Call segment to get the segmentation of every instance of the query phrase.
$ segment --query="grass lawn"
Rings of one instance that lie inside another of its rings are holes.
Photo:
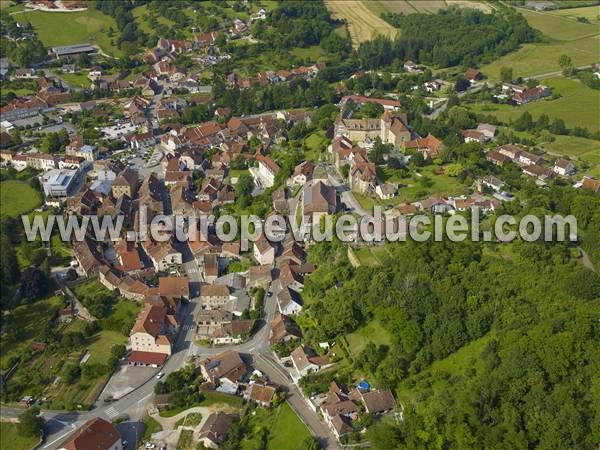
[[[481,68],[489,78],[499,80],[500,70],[504,66],[512,68],[514,77],[525,76],[538,76],[561,70],[558,61],[560,55],[566,54],[571,57],[573,65],[577,67],[598,62],[598,49],[600,45],[600,31],[596,23],[588,24],[579,22],[570,15],[576,15],[580,8],[559,11],[537,12],[525,9],[519,9],[531,26],[541,31],[544,35],[544,42],[523,45],[519,50],[510,53]],[[588,8],[581,8],[583,17],[589,14]]]
[[[575,20],[579,17],[584,17],[588,19],[592,24],[599,22],[600,10],[600,6],[590,6],[588,7],[573,8],[567,9],[557,10],[551,11],[551,14],[569,18]]]
[[[558,156],[566,156],[576,160],[575,165],[578,169],[582,169],[582,165],[588,164],[591,168],[582,170],[585,174],[600,175],[600,142],[595,140],[570,136],[556,136],[555,141],[544,145],[545,150],[549,153]]]
[[[299,47],[292,49],[291,54],[299,58],[307,59],[313,62],[318,62],[319,58],[327,55],[327,52],[323,48],[318,45],[304,48]]]
[[[551,119],[556,117],[563,119],[568,127],[572,128],[578,126],[586,128],[593,132],[600,131],[600,126],[598,105],[600,101],[600,91],[589,88],[579,81],[561,77],[555,77],[543,80],[543,84],[551,87],[553,92],[557,93],[562,96],[556,100],[544,99],[517,107],[513,107],[509,105],[496,105],[487,103],[471,104],[465,105],[473,111],[486,113],[494,115],[503,121],[515,120],[525,111],[529,111],[535,119],[545,112]]]
[[[29,450],[35,446],[38,442],[40,438],[34,437],[24,437],[19,434],[17,424],[6,422],[0,422],[0,448],[4,449],[19,450]]]
[[[162,427],[156,420],[149,416],[146,416],[144,420],[145,426],[144,434],[142,439],[145,441],[150,439],[152,435],[153,434],[157,432],[162,431]]]
[[[0,183],[0,215],[5,215],[11,217],[17,217],[30,211],[38,207],[41,203],[41,199],[38,192],[25,182],[14,180],[5,180]]]
[[[268,450],[280,450],[293,449],[297,448],[298,443],[310,436],[310,432],[286,401],[280,406],[276,412],[276,416],[274,424],[269,433],[269,440],[267,446]]]
[[[109,330],[102,330],[92,338],[92,341],[88,348],[91,355],[87,363],[96,364],[96,363],[103,364],[107,364],[110,354],[111,348],[115,345],[127,343],[127,338],[120,332]]]
[[[567,15],[560,15],[553,12],[539,12],[523,8],[519,8],[519,12],[525,17],[530,26],[540,31],[546,36],[550,38],[562,41],[566,41],[573,40],[592,35],[597,35],[599,32],[596,26],[578,21],[574,18]],[[573,9],[570,11],[575,11],[578,9]]]
[[[305,160],[310,160],[314,162],[318,162],[321,154],[325,152],[330,141],[325,137],[325,131],[321,130],[311,134],[305,138],[304,143],[307,150],[305,156]]]
[[[91,86],[91,82],[85,73],[64,73],[58,76],[69,84],[78,87],[86,88]]]
[[[180,413],[196,406],[204,406],[206,407],[218,404],[230,405],[231,407],[241,409],[243,402],[242,398],[234,395],[226,394],[214,391],[203,390],[204,400],[199,403],[176,408],[160,410],[160,417],[172,417]]]
[[[111,43],[111,39],[107,33],[109,28],[117,30],[116,22],[112,17],[108,16],[97,10],[91,4],[86,11],[76,12],[67,12],[27,11],[14,15],[14,19],[18,21],[26,21],[32,24],[39,38],[46,47],[50,47],[82,43],[88,43],[100,46],[105,53],[115,56],[121,56],[122,52]]]
[[[348,348],[352,356],[357,356],[366,346],[370,340],[378,345],[390,345],[390,338],[387,332],[380,323],[378,320],[372,320],[352,333],[347,335],[346,339],[348,343]]]

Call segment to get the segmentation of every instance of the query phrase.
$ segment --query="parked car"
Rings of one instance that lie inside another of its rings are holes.
[[[164,373],[163,372],[159,372],[156,376],[156,379],[161,379],[164,375]]]

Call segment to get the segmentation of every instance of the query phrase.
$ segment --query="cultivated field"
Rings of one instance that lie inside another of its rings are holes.
[[[588,24],[579,22],[568,15],[577,14],[574,9],[546,12],[537,12],[521,9],[520,11],[526,18],[531,26],[541,31],[544,35],[545,42],[541,43],[523,45],[519,50],[510,53],[488,65],[482,67],[482,71],[489,77],[498,80],[501,67],[512,67],[514,77],[543,75],[561,71],[558,61],[560,55],[565,54],[571,57],[574,66],[583,66],[592,64],[600,61],[600,31],[597,24]],[[582,8],[583,11],[590,8]]]
[[[39,38],[45,46],[50,47],[82,43],[88,43],[98,45],[106,54],[121,56],[122,52],[112,44],[107,32],[111,26],[113,30],[117,29],[114,19],[93,8],[89,8],[85,11],[73,12],[24,11],[13,15],[14,19],[18,21],[26,21],[32,24]]]
[[[331,12],[333,17],[337,19],[346,19],[348,22],[348,27],[353,46],[356,47],[361,43],[372,39],[373,36],[379,34],[388,36],[393,38],[397,35],[397,30],[381,18],[369,7],[368,3],[361,1],[344,1],[326,0],[326,5]]]
[[[418,12],[429,13],[435,13],[441,9],[445,9],[447,7],[445,1],[441,0],[416,0],[410,1],[406,1],[411,4]]]
[[[479,10],[485,13],[491,13],[492,9],[487,3],[483,3],[478,1],[464,0],[446,0],[446,4],[449,6],[455,6],[471,8]]]

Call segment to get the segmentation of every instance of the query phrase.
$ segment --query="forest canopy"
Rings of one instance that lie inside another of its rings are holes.
[[[528,25],[523,16],[505,8],[499,13],[487,14],[467,8],[450,8],[434,14],[425,14],[419,13],[407,15],[392,13],[383,14],[382,17],[394,26],[403,30],[394,41],[386,37],[380,36],[371,41],[360,44],[358,55],[364,67],[371,69],[389,65],[394,59],[414,61],[425,64],[431,64],[441,67],[447,67],[460,64],[473,65],[496,58],[518,48],[520,44],[533,41],[536,37],[536,31]]]

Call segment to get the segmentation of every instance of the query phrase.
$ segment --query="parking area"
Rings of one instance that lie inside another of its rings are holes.
[[[103,401],[106,399],[111,399],[115,400],[122,397],[144,383],[156,374],[159,370],[158,368],[138,366],[131,366],[124,361],[115,372],[107,384],[98,401]]]

